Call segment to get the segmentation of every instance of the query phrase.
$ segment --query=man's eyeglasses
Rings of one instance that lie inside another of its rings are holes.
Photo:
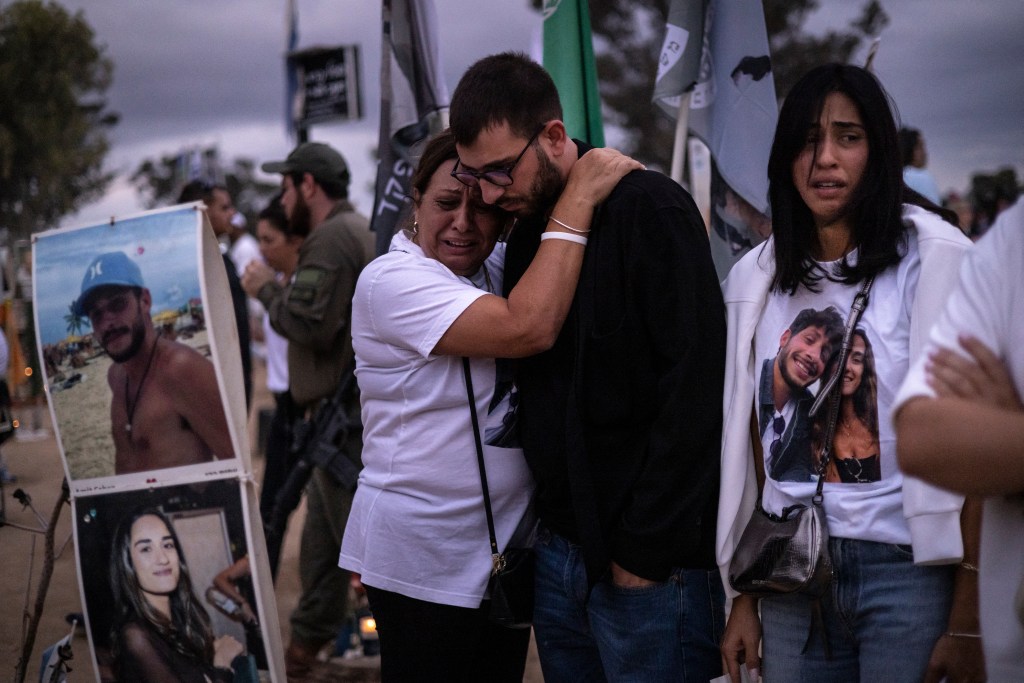
[[[133,297],[128,292],[111,296],[102,303],[94,303],[90,305],[87,315],[91,323],[95,324],[108,312],[115,315],[121,313],[127,309]]]
[[[474,171],[459,167],[462,163],[456,158],[456,163],[450,175],[464,185],[471,187],[477,187],[481,179],[495,186],[506,187],[513,184],[512,172],[523,156],[543,130],[546,124],[542,124],[513,162],[507,167],[481,171]]]

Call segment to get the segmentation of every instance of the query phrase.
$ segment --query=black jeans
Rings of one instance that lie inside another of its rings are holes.
[[[430,682],[522,683],[531,629],[508,629],[488,622],[489,601],[485,601],[480,608],[463,608],[424,601],[366,586],[371,611],[375,619],[380,640],[382,683]]]

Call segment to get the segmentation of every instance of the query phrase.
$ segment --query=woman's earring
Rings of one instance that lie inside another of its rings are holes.
[[[412,228],[412,234],[414,235],[418,235],[419,226],[418,221],[414,221]]]

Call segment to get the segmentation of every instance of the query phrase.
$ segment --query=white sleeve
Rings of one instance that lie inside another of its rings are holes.
[[[487,293],[461,280],[437,261],[399,252],[391,252],[368,265],[357,287],[356,300],[362,299],[371,334],[380,341],[396,347],[411,349],[428,359],[438,342],[455,320],[474,302]]]
[[[926,380],[925,368],[929,354],[937,348],[951,349],[966,356],[958,341],[958,335],[968,334],[977,338],[1000,357],[1004,356],[1003,348],[1009,339],[1004,328],[1006,317],[1004,313],[1013,303],[1008,299],[1013,289],[1006,280],[1008,269],[1000,254],[1006,250],[1005,239],[1006,231],[993,230],[963,258],[958,282],[936,323],[931,329],[924,351],[915,361],[897,395],[892,412],[893,416],[905,402],[914,397],[935,395]]]

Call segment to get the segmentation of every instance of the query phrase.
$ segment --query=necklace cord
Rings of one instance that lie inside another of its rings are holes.
[[[125,377],[125,404],[127,419],[125,429],[131,439],[132,424],[135,411],[146,379],[153,362],[159,337],[154,340],[150,352],[148,360],[133,399],[129,403],[129,378],[127,370]]]

